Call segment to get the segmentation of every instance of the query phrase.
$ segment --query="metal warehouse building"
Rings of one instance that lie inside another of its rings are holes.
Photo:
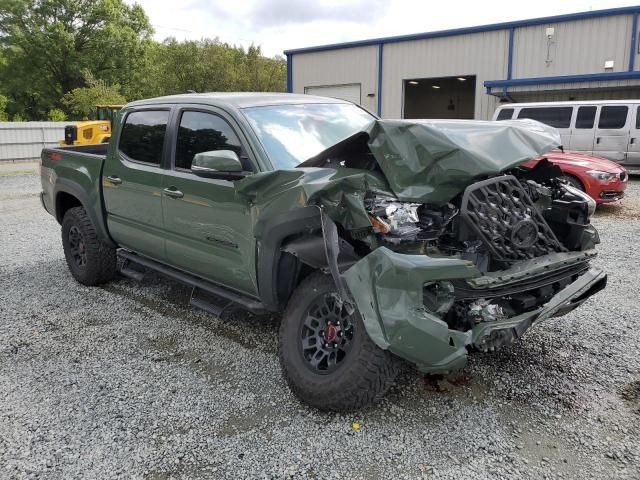
[[[287,57],[287,85],[290,92],[333,96],[353,101],[386,118],[460,118],[490,119],[499,102],[514,102],[640,98],[640,42],[638,38],[638,17],[640,6],[634,6],[541,18],[466,28],[359,41],[284,51]]]

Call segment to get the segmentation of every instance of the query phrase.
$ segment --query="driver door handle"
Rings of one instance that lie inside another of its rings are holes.
[[[178,190],[174,187],[168,187],[163,190],[165,194],[166,195],[172,198],[181,198],[185,195],[180,191]]]
[[[108,176],[104,179],[110,183],[116,185],[122,184],[122,180],[120,177],[113,175],[112,176]]]

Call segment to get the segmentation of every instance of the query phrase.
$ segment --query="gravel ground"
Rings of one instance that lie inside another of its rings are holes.
[[[188,289],[157,276],[139,284],[123,278],[99,288],[85,288],[72,279],[65,265],[57,224],[38,204],[39,180],[28,165],[18,164],[0,172],[0,478],[373,478],[640,478],[640,337],[635,299],[640,295],[640,270],[636,254],[640,233],[640,181],[634,180],[622,205],[600,208],[594,219],[603,240],[596,264],[609,273],[609,288],[564,318],[551,320],[529,332],[518,344],[496,355],[473,355],[465,372],[445,379],[426,378],[409,370],[381,404],[353,415],[323,414],[300,404],[290,393],[280,375],[275,346],[278,318],[240,315],[224,321],[188,307]]]

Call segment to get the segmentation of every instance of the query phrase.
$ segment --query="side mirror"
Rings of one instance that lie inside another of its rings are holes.
[[[192,172],[199,176],[212,178],[213,177],[223,177],[227,174],[234,174],[239,175],[243,171],[241,162],[238,156],[234,151],[228,150],[217,150],[198,153],[194,156],[191,167]]]

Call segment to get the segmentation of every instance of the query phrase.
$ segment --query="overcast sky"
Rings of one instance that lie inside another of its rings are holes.
[[[569,0],[499,1],[489,0],[437,2],[422,0],[313,0],[306,1],[266,0],[185,0],[176,2],[163,0],[138,0],[145,10],[155,30],[155,37],[159,40],[172,36],[178,39],[218,38],[222,41],[247,47],[252,44],[259,45],[267,56],[279,55],[286,49],[386,36],[414,33],[585,11],[633,5],[639,1],[609,0]]]

